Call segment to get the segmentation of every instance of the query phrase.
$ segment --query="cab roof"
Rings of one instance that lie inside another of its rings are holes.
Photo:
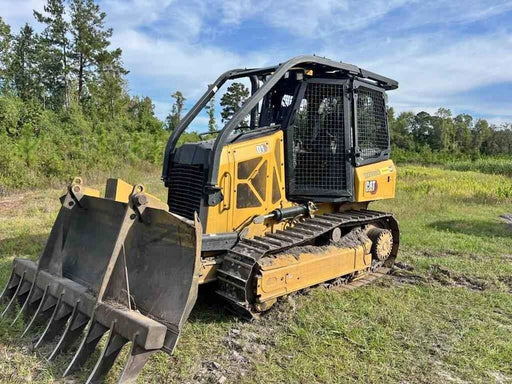
[[[369,80],[385,90],[392,90],[398,88],[398,82],[392,79],[361,68],[351,64],[340,62],[317,56],[311,55],[295,57],[285,62],[271,66],[258,68],[233,69],[230,73],[229,79],[236,79],[246,77],[256,76],[260,78],[273,74],[279,67],[291,63],[297,63],[296,66],[292,66],[289,70],[296,70],[313,71],[315,77],[334,77],[346,75],[350,75],[357,78]]]

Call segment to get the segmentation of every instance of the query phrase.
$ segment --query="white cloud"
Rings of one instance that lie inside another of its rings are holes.
[[[220,8],[222,15],[222,22],[229,24],[238,24],[245,20],[250,15],[259,14],[260,9],[265,9],[269,6],[269,1],[265,0],[257,2],[250,0],[226,0],[217,2],[216,7]]]
[[[271,24],[276,27],[284,28],[295,34],[312,38],[321,38],[345,31],[352,31],[363,28],[374,22],[391,11],[405,4],[407,0],[392,0],[385,2],[378,0],[369,0],[362,3],[356,0],[348,0],[342,1],[330,0],[326,1],[318,0],[314,1],[304,0],[297,1],[287,0],[279,3],[280,6],[273,10],[269,9],[266,16]],[[341,40],[343,36],[337,36]]]
[[[147,78],[152,78],[154,83],[163,83],[171,89],[180,89],[189,93],[194,93],[199,86],[206,87],[208,83],[213,82],[220,74],[229,69],[241,67],[261,66],[268,61],[268,56],[256,52],[249,55],[241,55],[212,46],[191,45],[180,42],[150,37],[134,30],[127,30],[115,35],[113,39],[113,44],[123,47],[125,65],[135,74]],[[169,83],[172,79],[173,83]]]
[[[300,36],[317,37],[330,34],[335,30],[351,30],[364,26],[395,8],[404,4],[408,0],[393,0],[386,2],[375,0],[366,1],[363,8],[360,1],[354,0],[282,0],[278,2],[267,0],[212,0],[212,6],[220,11],[222,23],[239,25],[248,20],[256,20],[283,29]]]
[[[376,24],[385,16],[395,12],[401,12],[389,27],[395,30],[401,30],[412,27],[417,28],[424,25],[435,24],[466,23],[487,18],[507,11],[512,9],[512,0],[500,1],[454,0],[448,2],[441,0],[426,1],[420,0],[368,0],[364,2],[357,0],[282,0],[278,2],[267,0],[212,0],[211,8],[220,10],[223,22],[228,24],[239,25],[248,20],[256,20],[290,32],[297,36],[320,39],[338,34],[338,43],[342,44],[342,38],[339,34],[343,32],[357,31],[366,28],[375,28]]]
[[[509,104],[494,102],[482,102],[465,97],[465,93],[478,88],[512,81],[512,34],[503,32],[485,34],[462,40],[444,33],[425,35],[412,34],[406,38],[390,39],[384,42],[376,42],[370,38],[345,56],[348,61],[365,68],[395,79],[399,81],[399,89],[389,93],[390,103],[402,109],[421,110],[436,109],[440,106],[446,106],[456,110],[470,110],[474,112],[506,116],[511,115],[512,95]],[[330,57],[340,57],[341,53],[335,46],[327,48],[325,54]]]
[[[117,29],[133,28],[139,26],[148,25],[148,26],[162,18],[170,7],[174,0],[104,0],[100,2],[101,9],[107,13],[108,24]]]
[[[34,9],[42,11],[43,7],[46,2],[45,0],[25,0],[21,1],[17,0],[0,0],[0,15],[11,27],[13,33],[17,33],[20,28],[27,22],[37,27],[33,15],[33,11]]]
[[[512,116],[505,117],[501,117],[500,116],[496,117],[492,117],[486,118],[489,124],[492,124],[498,127],[502,127],[503,125],[508,124],[508,125],[512,124]]]
[[[107,23],[114,28],[113,45],[122,47],[125,66],[131,71],[129,78],[133,93],[149,95],[153,98],[160,118],[166,115],[170,106],[170,92],[180,89],[192,103],[219,74],[233,67],[251,67],[275,63],[313,48],[315,52],[337,60],[342,59],[398,80],[401,88],[390,93],[390,101],[397,110],[425,110],[433,113],[439,106],[508,118],[512,102],[481,102],[464,94],[477,88],[512,81],[512,34],[508,25],[487,25],[479,30],[467,29],[462,35],[458,28],[465,24],[503,14],[512,9],[512,1],[442,0],[425,1],[421,0],[368,0],[363,3],[358,0],[207,0],[100,0],[99,5],[107,14]],[[17,30],[26,20],[34,24],[32,8],[41,9],[46,0],[0,0],[0,15]],[[240,49],[239,41],[252,41],[251,29],[254,24],[269,28],[262,45]],[[230,36],[232,40],[225,42],[224,36]],[[281,40],[273,39],[275,31]]]
[[[438,0],[434,1],[420,1],[415,4],[413,10],[408,16],[406,26],[440,23],[450,24],[451,23],[468,23],[480,20],[486,19],[492,16],[501,14],[512,9],[512,1],[508,0],[487,1],[477,0],[453,0],[448,2],[443,0]]]
[[[227,69],[265,66],[270,60],[268,55],[256,53],[249,55],[241,55],[211,46],[190,45],[182,42],[153,38],[134,30],[126,30],[116,34],[113,39],[113,44],[123,47],[124,65],[131,70],[130,76],[137,79],[137,84],[142,83],[138,89],[131,89],[137,93],[153,94],[156,113],[160,118],[164,118],[170,109],[170,94],[176,90],[182,91],[189,103],[193,103],[207,88],[208,84],[213,82]],[[155,93],[160,95],[155,98]],[[132,81],[132,86],[136,82]]]

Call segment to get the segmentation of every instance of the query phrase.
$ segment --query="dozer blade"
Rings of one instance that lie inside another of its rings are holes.
[[[56,338],[55,347],[48,357],[51,361],[60,353],[78,347],[64,374],[69,374],[83,366],[105,334],[109,336],[87,381],[100,382],[110,369],[123,346],[131,342],[131,350],[119,382],[134,382],[150,356],[160,350],[172,354],[183,326],[196,300],[200,270],[201,226],[197,217],[192,221],[168,212],[167,205],[145,192],[142,185],[131,186],[120,180],[108,179],[105,199],[101,198],[98,191],[84,187],[80,179],[75,179],[61,199],[62,206],[38,263],[22,258],[15,259],[11,276],[2,295],[2,301],[7,304],[0,315],[5,316],[18,305],[21,309],[14,321],[22,315],[26,323],[24,335],[35,329],[34,324],[44,324],[43,331],[37,338],[34,347]]]

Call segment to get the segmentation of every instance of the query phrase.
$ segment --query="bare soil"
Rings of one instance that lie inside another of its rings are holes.
[[[504,215],[500,215],[500,218],[507,224],[512,231],[512,214],[502,214]]]
[[[0,213],[8,212],[13,211],[21,207],[22,207],[24,200],[24,195],[12,195],[14,196],[7,197],[0,200]]]

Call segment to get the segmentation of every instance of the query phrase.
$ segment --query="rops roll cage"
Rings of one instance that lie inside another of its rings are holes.
[[[263,98],[285,75],[288,71],[299,65],[306,65],[311,69],[320,69],[324,72],[331,70],[340,70],[347,74],[364,79],[369,79],[385,90],[397,89],[398,85],[396,81],[350,64],[335,61],[320,57],[308,55],[304,56],[298,56],[278,65],[263,68],[249,69],[236,69],[225,72],[213,83],[193,107],[189,111],[181,121],[168,140],[165,151],[162,178],[167,187],[167,178],[172,157],[180,137],[192,121],[200,112],[226,81],[248,77],[251,82],[251,95],[220,131],[215,140],[210,156],[208,173],[204,192],[206,197],[205,202],[208,206],[213,206],[221,202],[223,198],[220,187],[217,186],[217,177],[222,149],[233,131],[243,120],[247,115],[251,113],[251,127],[254,129],[258,104]],[[259,78],[269,75],[263,85],[259,86]]]

